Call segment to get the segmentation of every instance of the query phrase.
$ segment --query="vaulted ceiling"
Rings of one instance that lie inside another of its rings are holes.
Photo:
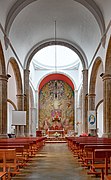
[[[85,65],[88,66],[92,59],[98,45],[105,31],[105,27],[109,20],[110,16],[108,12],[110,12],[111,2],[110,0],[77,0],[18,0],[0,0],[0,22],[5,31],[6,34],[12,44],[17,55],[23,66],[27,60],[31,53],[36,52],[38,47],[45,43],[51,44],[55,37],[54,32],[54,23],[56,20],[56,38],[59,44],[64,45],[69,45],[69,47],[73,47],[85,60]]]

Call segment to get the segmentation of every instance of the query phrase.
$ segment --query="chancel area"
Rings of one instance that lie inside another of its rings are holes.
[[[94,179],[109,180],[111,179],[110,161],[111,157],[111,0],[104,0],[40,0],[0,0],[0,178],[4,180],[9,179],[21,180],[30,179],[63,180],[75,179],[84,180],[89,180],[93,177]]]

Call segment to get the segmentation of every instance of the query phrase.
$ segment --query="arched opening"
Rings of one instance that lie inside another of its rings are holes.
[[[9,63],[8,61],[7,71],[9,74],[9,68],[10,64],[13,70],[16,82],[16,84],[17,94],[15,95],[22,95],[23,93],[22,80],[20,70],[16,60],[14,58],[10,58]]]
[[[88,109],[89,117],[91,113],[93,113],[95,117],[96,116],[95,107],[97,103],[98,105],[98,103],[103,97],[103,87],[102,89],[103,85],[102,79],[101,77],[103,73],[103,65],[100,57],[97,57],[93,65],[90,78],[89,90],[88,101]],[[100,118],[98,119],[96,119],[95,123],[91,126],[89,122],[89,133],[94,134],[92,135],[97,135],[97,124],[103,123],[102,119],[100,119],[102,117],[98,114],[99,115],[95,118]],[[102,133],[102,130],[100,126],[100,130]],[[100,87],[101,87],[101,89],[97,88]],[[103,114],[103,110],[102,109],[102,114]],[[99,111],[100,112],[101,114],[101,111]],[[99,122],[96,122],[97,121]]]
[[[12,113],[8,113],[11,112],[13,111],[11,110],[17,110],[17,108],[14,102],[9,99],[7,99],[7,113],[8,115],[7,120],[8,118],[7,127],[8,127],[7,132],[9,134],[15,134],[15,128],[16,127],[12,126],[12,120],[11,122],[12,118]]]
[[[27,102],[31,100],[28,100],[30,88],[29,89],[25,86],[29,84],[32,85],[34,90],[37,97],[36,96],[37,105],[36,109],[39,109],[38,104],[38,93],[42,86],[44,86],[45,83],[46,85],[46,78],[43,78],[48,75],[48,82],[54,78],[54,77],[56,73],[56,79],[59,80],[63,81],[67,83],[65,79],[69,79],[69,85],[72,87],[73,91],[79,87],[82,81],[82,69],[86,68],[87,67],[86,58],[84,61],[84,57],[86,56],[79,56],[78,53],[74,52],[74,50],[71,45],[71,48],[70,46],[68,47],[64,45],[65,43],[60,44],[56,44],[57,47],[53,44],[55,43],[54,40],[52,44],[45,43],[47,44],[43,44],[36,49],[28,56],[29,58],[26,62],[28,63],[24,66],[28,68],[23,72],[25,73],[24,78],[24,83],[25,81],[24,88],[24,92],[26,95],[26,100],[25,98],[26,106],[25,104],[26,111],[29,107],[30,110],[30,103],[28,107]],[[29,120],[27,120],[27,134],[31,126],[30,125]],[[55,57],[55,53],[51,48],[58,48],[59,46],[60,50],[59,51],[56,49],[56,57]],[[27,117],[28,119],[30,116],[30,112],[27,111]],[[39,114],[37,111],[37,120],[39,123],[39,118],[38,114]],[[51,52],[54,56],[53,58],[51,55]],[[67,50],[71,52],[68,54]],[[39,85],[39,81],[43,83],[40,83],[40,87]],[[59,79],[60,75],[61,73],[61,78]],[[49,45],[49,47],[47,46],[46,48],[46,45]],[[45,48],[46,50],[44,54],[44,52]],[[48,64],[48,63],[52,63],[53,64]],[[47,50],[50,49],[49,51]],[[74,102],[73,105],[74,107]],[[38,124],[37,127],[38,129]],[[63,50],[63,54],[62,52]],[[40,53],[40,57],[39,55]],[[49,75],[50,73],[50,77]],[[58,75],[59,73],[59,77]],[[29,76],[29,80],[28,78]],[[37,94],[36,92],[37,90]]]
[[[39,86],[39,119],[38,126],[39,130],[43,130],[45,134],[50,133],[54,133],[58,130],[59,134],[63,130],[65,131],[63,132],[67,134],[71,132],[69,131],[73,131],[75,130],[74,125],[74,86],[71,80],[66,76],[62,74],[53,74],[46,76],[41,82]],[[49,136],[52,135],[52,136],[55,134],[49,134]]]
[[[10,77],[8,81],[8,99],[12,100],[10,101],[13,102],[16,106],[18,111],[19,110],[23,110],[24,106],[23,108],[23,93],[22,80],[20,70],[18,65],[15,59],[14,58],[10,58],[10,59],[7,66],[7,70],[8,74]],[[11,130],[12,118],[12,114],[13,106],[9,106],[11,105],[8,103],[8,132],[11,133],[10,130]],[[16,127],[18,126],[14,127],[14,129],[18,128]],[[15,130],[15,131],[17,135],[17,130]],[[12,92],[12,88],[13,86],[13,90]],[[15,86],[12,85],[15,84]]]
[[[97,58],[96,59],[93,65],[90,78],[89,92],[89,94],[95,94],[95,90],[97,75],[99,67],[102,62],[100,57],[99,57]]]
[[[103,98],[101,101],[100,100],[96,106],[96,112],[97,126],[97,131],[98,137],[102,137],[103,135]]]
[[[6,70],[5,63],[4,55],[1,42],[0,43],[0,135],[2,135],[2,136],[7,134],[7,84],[8,78],[6,74]]]

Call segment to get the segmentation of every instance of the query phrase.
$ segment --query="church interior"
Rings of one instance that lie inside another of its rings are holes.
[[[22,180],[29,179],[50,180],[70,180],[74,179],[83,180],[97,179],[106,180],[111,180],[111,166],[110,162],[111,154],[111,1],[109,0],[53,0],[0,0],[0,178],[4,180],[8,179]]]

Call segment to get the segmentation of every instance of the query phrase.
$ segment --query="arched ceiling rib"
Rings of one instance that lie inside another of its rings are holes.
[[[63,41],[58,40],[56,41],[56,45],[59,45],[67,47],[74,51],[79,57],[81,61],[83,68],[83,69],[87,69],[88,67],[88,62],[85,54],[82,50],[76,43],[73,45],[70,43]],[[35,54],[40,50],[45,47],[52,45],[54,45],[55,43],[55,41],[50,40],[50,41],[42,43],[38,45],[38,44],[31,48],[32,49],[28,52],[24,62],[24,69],[28,68],[29,69],[30,62]]]
[[[39,1],[37,0],[20,0],[16,2],[12,7],[8,13],[6,20],[5,29],[7,35],[9,35],[10,29],[13,22],[16,17],[20,12],[24,8],[31,3],[35,1]],[[93,1],[85,0],[72,0],[78,2],[82,4],[84,6],[92,13],[96,20],[99,26],[101,33],[102,36],[105,31],[105,24],[103,16],[100,9],[99,8],[96,3],[92,0]]]
[[[36,47],[37,44],[43,43],[50,40],[54,42],[54,21],[56,20],[57,33],[56,34],[57,39],[70,44],[74,47],[73,49],[76,53],[80,55],[82,60],[83,68],[87,68],[91,61],[98,45],[105,30],[105,25],[103,16],[100,9],[97,5],[94,0],[88,1],[90,0],[61,0],[57,1],[53,0],[20,0],[18,1],[14,1],[12,8],[7,13],[6,21],[5,26],[5,31],[11,42],[22,65],[23,66],[25,62],[23,61],[26,59],[28,52],[32,52],[33,47]],[[6,4],[6,0],[5,1]]]

